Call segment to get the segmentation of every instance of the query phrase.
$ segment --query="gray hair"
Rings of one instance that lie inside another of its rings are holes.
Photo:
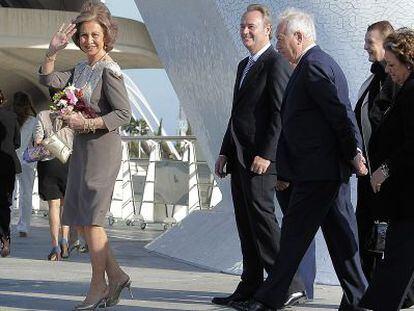
[[[316,42],[316,31],[314,21],[314,19],[312,15],[301,10],[294,8],[288,8],[279,15],[279,24],[286,23],[286,30],[287,34],[292,34],[296,32],[301,32],[306,38]]]

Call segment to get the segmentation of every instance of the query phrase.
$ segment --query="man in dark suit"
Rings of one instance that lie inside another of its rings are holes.
[[[363,158],[358,150],[359,136],[348,95],[347,81],[342,71],[335,61],[315,44],[315,26],[311,16],[297,9],[289,9],[281,15],[280,22],[277,29],[277,48],[291,63],[296,65],[285,91],[281,110],[282,131],[279,141],[276,161],[278,174],[292,183],[292,190],[288,208],[283,219],[279,255],[267,279],[256,293],[253,300],[243,310],[257,311],[281,309],[291,280],[296,271],[301,260],[317,231],[321,227],[337,274],[344,293],[339,310],[347,311],[362,310],[357,306],[368,285],[362,271],[359,255],[356,220],[350,200],[349,178],[353,168],[359,174],[367,174]]]
[[[11,212],[10,207],[12,203],[12,194],[14,189],[15,175],[21,172],[21,166],[15,150],[20,147],[20,128],[18,123],[16,114],[14,112],[7,110],[2,106],[5,100],[1,90],[0,93],[0,162],[1,166],[0,173],[0,255],[3,257],[8,256],[10,252],[10,216]]]
[[[219,156],[216,162],[215,173],[221,178],[231,172],[231,185],[236,221],[240,239],[243,258],[243,270],[240,283],[234,293],[227,297],[216,297],[211,301],[216,304],[227,305],[250,299],[263,282],[263,269],[268,271],[274,263],[279,251],[280,230],[274,212],[274,201],[276,177],[275,163],[277,142],[281,131],[280,112],[283,93],[292,70],[285,59],[273,49],[270,43],[272,25],[268,9],[260,5],[250,5],[242,17],[240,27],[240,34],[244,45],[250,53],[250,57],[245,58],[239,63],[235,85],[232,111]],[[304,286],[300,277],[296,275],[284,300],[291,304],[304,297]],[[291,293],[295,297],[288,297]]]

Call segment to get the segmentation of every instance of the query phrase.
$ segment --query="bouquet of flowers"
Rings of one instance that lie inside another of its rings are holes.
[[[82,90],[77,88],[73,85],[69,85],[64,89],[54,94],[52,98],[52,104],[49,106],[51,110],[57,112],[60,116],[73,112],[80,112],[86,118],[95,118],[98,116],[94,110],[83,100],[83,95]]]

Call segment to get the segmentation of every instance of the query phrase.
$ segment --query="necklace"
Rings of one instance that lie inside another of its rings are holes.
[[[96,64],[105,58],[108,54],[106,51],[103,56],[99,58],[96,62],[92,63],[90,63],[92,64],[88,66],[94,67],[95,63]]]
[[[102,57],[99,58],[96,62],[91,65],[90,65],[86,63],[85,64],[81,70],[81,72],[77,75],[76,80],[72,83],[75,85],[82,76],[84,72],[87,67],[90,67],[91,69],[88,76],[84,81],[85,81],[84,85],[82,87],[78,87],[83,90],[91,78],[93,74],[97,64],[103,60],[108,54],[109,53],[105,53]]]

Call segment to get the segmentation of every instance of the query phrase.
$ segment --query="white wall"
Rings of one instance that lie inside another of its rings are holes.
[[[235,1],[231,0],[177,0],[173,1],[153,0],[135,0],[159,55],[193,129],[209,165],[213,169],[230,112],[232,99],[232,92],[237,62],[248,54],[241,44],[238,35],[238,29],[241,15],[250,1],[242,0]],[[411,0],[303,0],[299,1],[287,0],[271,1],[259,1],[269,6],[276,17],[277,13],[290,5],[309,11],[315,15],[319,44],[337,60],[344,70],[349,82],[351,99],[354,103],[359,86],[367,75],[369,66],[363,47],[364,32],[369,24],[378,20],[387,19],[399,26],[411,24],[414,11]],[[238,240],[234,222],[228,182],[219,182],[223,195],[223,200],[219,207],[210,212],[197,212],[192,214],[176,227],[166,233],[149,245],[148,249],[205,267],[226,272],[241,272],[241,258]],[[321,283],[337,284],[337,280],[335,275],[322,237],[318,233],[317,242],[317,281]]]

